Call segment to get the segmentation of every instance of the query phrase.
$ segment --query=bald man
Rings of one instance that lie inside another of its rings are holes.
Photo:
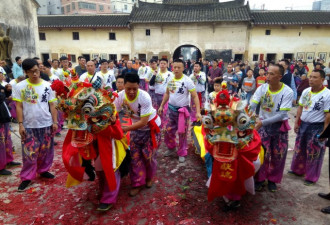
[[[80,76],[79,80],[82,82],[89,82],[92,78],[94,75],[96,71],[95,64],[93,61],[88,61],[86,65],[87,70],[88,71],[84,73]]]

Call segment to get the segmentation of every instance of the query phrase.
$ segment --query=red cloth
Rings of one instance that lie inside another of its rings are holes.
[[[123,132],[120,125],[120,121],[118,119],[114,125],[109,126],[98,134],[94,135],[94,140],[97,140],[98,148],[99,153],[102,165],[108,184],[110,191],[114,191],[116,188],[116,181],[115,174],[113,169],[112,152],[112,138],[119,140],[123,138]],[[63,144],[63,149],[62,156],[63,162],[69,174],[75,179],[79,181],[83,181],[83,177],[85,168],[80,166],[70,166],[70,160],[74,155],[81,154],[86,160],[91,159],[96,157],[95,150],[92,143],[87,146],[83,148],[76,148],[71,145],[72,134],[72,130],[69,130]],[[88,155],[84,154],[87,150],[91,151]],[[89,157],[85,158],[85,157],[89,155]]]
[[[148,125],[150,129],[152,142],[153,148],[153,149],[157,149],[158,145],[156,138],[156,133],[160,133],[160,130],[158,126],[155,121],[157,119],[158,115],[156,115],[152,120],[148,122]]]
[[[197,92],[199,100],[200,106],[201,109],[202,107],[202,93],[201,92]]]
[[[229,194],[234,194],[242,196],[246,193],[245,185],[244,181],[255,174],[255,168],[252,161],[256,161],[261,148],[261,140],[259,135],[254,129],[254,137],[252,141],[246,146],[242,149],[238,150],[238,155],[237,159],[233,161],[228,163],[224,163],[214,160],[213,164],[212,175],[209,189],[208,194],[208,200],[211,201],[215,198],[223,196]],[[212,152],[213,145],[206,141],[206,148],[211,154]]]

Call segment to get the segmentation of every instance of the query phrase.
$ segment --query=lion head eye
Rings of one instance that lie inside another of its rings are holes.
[[[239,121],[240,124],[246,124],[247,120],[246,118],[241,118]]]
[[[246,114],[241,113],[238,117],[237,120],[238,126],[243,126],[249,123],[250,119]]]

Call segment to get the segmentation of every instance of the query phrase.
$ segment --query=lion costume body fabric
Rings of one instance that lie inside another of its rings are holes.
[[[82,165],[82,160],[91,160],[99,156],[108,184],[110,190],[115,190],[116,186],[116,181],[114,172],[118,169],[125,157],[127,147],[125,141],[123,141],[123,134],[115,107],[113,103],[118,94],[102,87],[102,77],[95,76],[87,82],[80,82],[78,77],[73,70],[71,76],[67,76],[63,81],[57,80],[52,83],[52,88],[56,93],[58,100],[58,109],[62,111],[69,130],[64,141],[62,156],[64,164],[69,174],[67,186],[72,186],[84,180],[85,169]],[[117,118],[112,125],[110,119],[114,114]]]
[[[205,149],[212,157],[212,173],[208,182],[209,187],[208,196],[208,200],[211,201],[215,198],[223,196],[229,199],[234,196],[234,199],[237,200],[248,191],[254,194],[254,187],[253,176],[260,166],[259,153],[263,153],[260,136],[254,129],[255,121],[255,117],[248,112],[247,101],[239,99],[238,97],[230,97],[224,85],[222,92],[221,90],[206,114],[203,118],[203,124],[205,136],[204,141]]]

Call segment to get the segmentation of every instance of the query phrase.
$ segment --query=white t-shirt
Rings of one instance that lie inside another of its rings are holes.
[[[50,83],[52,83],[56,80],[59,80],[59,77],[53,74],[51,74],[53,75],[49,77],[50,81]]]
[[[68,73],[70,75],[67,75],[71,77],[71,74],[69,70],[64,71],[63,69],[59,69],[61,70],[57,70],[59,75],[60,76],[58,76],[61,81],[65,81],[66,79],[65,73]]]
[[[83,73],[79,78],[79,81],[82,82],[91,82],[92,77],[93,79],[94,82],[97,78],[98,77],[100,77],[102,81],[103,84],[104,82],[104,78],[100,73],[96,73],[95,76],[88,73],[88,72]],[[94,79],[93,77],[94,76]]]
[[[147,121],[151,121],[157,114],[156,110],[153,108],[151,98],[149,94],[143,90],[139,89],[137,95],[137,97],[133,100],[132,101],[128,100],[128,99],[124,90],[118,93],[118,98],[115,99],[114,103],[118,112],[122,110],[124,111],[126,115],[129,115],[132,119],[133,123],[137,122],[143,117],[149,116],[149,120]],[[160,118],[158,116],[155,122],[159,126],[160,126],[161,122]],[[148,129],[148,125],[144,127],[139,129],[143,130]]]
[[[6,81],[3,81],[1,82],[0,83],[4,88],[8,83]]]
[[[60,77],[61,72],[62,74],[62,69],[60,68],[54,69],[52,66],[51,71],[51,73],[56,76],[59,77]]]
[[[194,91],[195,90],[195,86],[192,80],[187,76],[183,74],[181,75],[183,76],[179,79],[175,79],[174,75],[173,77],[169,82],[167,86],[169,90],[170,95],[169,100],[169,104],[170,104],[177,107],[182,107],[189,106],[190,102],[190,92]]]
[[[291,88],[286,85],[282,83],[282,87],[279,91],[275,92],[271,92],[269,89],[269,85],[268,83],[260,86],[256,91],[253,96],[252,102],[256,103],[257,105],[260,101],[260,113],[259,118],[262,120],[271,118],[276,115],[277,112],[282,111],[290,111],[292,107],[293,96],[293,92]],[[287,114],[283,120],[287,120],[289,118]]]
[[[6,74],[6,72],[3,67],[0,66],[0,72],[4,74],[5,76]]]
[[[49,82],[43,80],[38,84],[31,84],[27,78],[16,85],[16,87],[13,93],[13,100],[20,102],[22,102],[23,106],[23,124],[25,128],[42,128],[52,126],[53,122],[49,107],[49,103],[56,101],[55,94],[51,87]]]
[[[172,72],[168,71],[164,72],[166,73],[161,73],[160,70],[156,76],[155,83],[155,93],[157,94],[161,94],[161,95],[165,94],[168,83],[174,76]]]
[[[330,107],[330,90],[324,87],[324,89],[318,93],[314,93],[311,91],[311,87],[309,87],[304,90],[299,100],[299,105],[303,107],[301,118],[302,121],[310,123],[315,123],[324,122],[325,120],[325,113],[329,113]]]
[[[116,76],[116,72],[117,72],[116,68],[110,69],[109,67],[108,72],[109,74],[114,76],[115,78]]]
[[[140,78],[141,79],[146,79],[147,75],[147,74],[150,70],[150,67],[148,66],[141,66],[141,68],[140,66],[138,70],[138,74]]]
[[[205,87],[206,77],[205,73],[200,71],[198,75],[196,76],[195,77],[194,72],[190,75],[190,79],[193,81],[195,86],[196,86],[196,91],[199,92],[203,92],[205,91]]]
[[[12,79],[9,83],[12,87],[12,91],[13,93],[17,84],[18,84],[16,79]]]
[[[103,77],[103,83],[104,87],[108,87],[112,88],[112,83],[116,82],[116,80],[115,76],[113,72],[113,69],[112,72],[108,71],[105,74],[100,71],[96,73],[96,76],[100,76]]]
[[[154,72],[157,71],[156,77],[158,75],[159,71],[158,67],[156,70],[154,70],[151,68],[149,68],[148,72],[146,74],[145,80],[149,82],[150,82],[150,81],[152,78]],[[149,86],[149,90],[155,90],[155,86],[150,86],[150,84],[147,86]]]

